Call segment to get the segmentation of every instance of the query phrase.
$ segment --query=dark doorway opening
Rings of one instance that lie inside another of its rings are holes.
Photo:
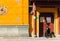
[[[53,31],[54,33],[54,13],[52,12],[41,12],[39,16],[39,37],[43,37],[45,34],[46,29],[46,25],[48,25],[51,30],[51,33]]]

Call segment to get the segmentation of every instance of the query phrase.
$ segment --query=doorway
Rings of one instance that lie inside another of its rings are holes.
[[[40,12],[39,19],[39,37],[43,37],[45,34],[46,29],[46,25],[48,25],[52,33],[53,31],[54,33],[54,13],[52,12]]]

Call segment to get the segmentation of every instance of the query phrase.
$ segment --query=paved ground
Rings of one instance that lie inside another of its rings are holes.
[[[44,37],[38,38],[26,37],[0,37],[0,41],[60,41],[60,38],[59,37],[53,38],[46,38]]]

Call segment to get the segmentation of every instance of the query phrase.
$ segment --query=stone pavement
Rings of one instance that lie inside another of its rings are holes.
[[[42,37],[38,38],[40,37],[35,38],[37,37],[33,38],[35,37],[0,37],[0,41],[60,41],[60,37],[52,38],[48,38]]]

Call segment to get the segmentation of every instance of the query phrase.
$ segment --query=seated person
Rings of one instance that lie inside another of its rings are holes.
[[[55,37],[55,36],[54,32],[51,32],[50,37]]]

